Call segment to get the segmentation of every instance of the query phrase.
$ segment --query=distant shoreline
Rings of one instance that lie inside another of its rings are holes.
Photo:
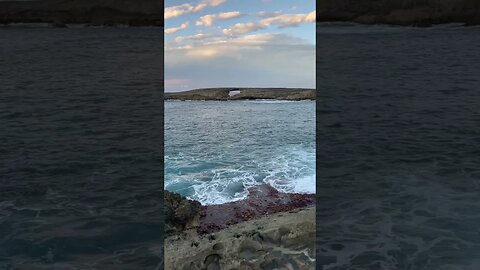
[[[455,1],[443,0],[439,0],[434,2],[418,0],[413,1],[393,0],[378,0],[362,1],[340,0],[323,0],[317,2],[317,23],[326,22],[351,22],[369,25],[376,24],[383,24],[401,26],[429,27],[434,25],[454,23],[462,23],[466,26],[476,25],[480,25],[480,1],[476,0],[459,0]]]
[[[47,23],[57,27],[64,27],[69,24],[86,24],[94,26],[117,26],[121,25],[136,26],[164,26],[163,10],[164,6],[161,1],[151,0],[126,1],[118,0],[105,0],[101,1],[89,0],[54,0],[32,1],[0,1],[0,24],[6,25],[17,23]],[[435,5],[421,1],[373,0],[367,3],[357,2],[346,0],[324,0],[317,3],[317,23],[328,22],[353,22],[367,25],[378,24],[424,27],[442,24],[461,23],[467,26],[480,25],[480,2],[475,0],[459,0],[454,2],[443,0],[439,0]]]
[[[218,101],[239,100],[259,100],[263,99],[272,100],[289,100],[293,101],[304,100],[315,100],[316,89],[298,88],[233,88],[206,88],[180,92],[172,92],[164,93],[164,100],[214,100]]]
[[[55,27],[65,27],[69,24],[85,24],[93,26],[118,26],[122,25],[135,26],[164,26],[163,9],[163,4],[161,1],[147,0],[128,1],[116,0],[104,0],[100,1],[90,0],[44,0],[42,1],[0,1],[0,24],[6,25],[20,23],[44,23],[49,24]]]

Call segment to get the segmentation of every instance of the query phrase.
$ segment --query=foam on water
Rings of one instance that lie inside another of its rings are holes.
[[[225,102],[193,101],[189,103],[166,102],[165,147],[165,189],[176,192],[205,204],[217,204],[244,199],[248,195],[247,188],[267,183],[282,192],[315,193],[315,155],[314,102],[302,102],[259,100],[257,101],[235,101]],[[192,113],[185,114],[186,109]]]
[[[315,193],[315,152],[295,148],[287,153],[273,157],[268,162],[252,161],[244,165],[238,165],[230,166],[220,169],[209,169],[198,172],[190,172],[173,176],[169,176],[164,187],[168,190],[173,190],[180,193],[186,194],[188,198],[199,201],[203,204],[218,204],[240,200],[246,198],[248,194],[247,189],[256,185],[267,183],[271,185],[282,192],[293,193]],[[177,165],[189,163],[184,160],[177,159]],[[167,162],[172,158],[167,156],[166,158]]]
[[[256,100],[244,100],[242,101],[248,103],[265,104],[278,104],[285,103],[298,102],[302,102],[300,101],[288,100],[284,100],[266,99],[258,99]]]

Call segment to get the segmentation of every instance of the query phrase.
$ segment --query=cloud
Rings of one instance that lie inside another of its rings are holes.
[[[316,11],[314,11],[310,12],[309,15],[308,13],[306,19],[305,17],[306,22],[315,23],[316,21]]]
[[[239,54],[235,52],[250,50],[262,50],[268,48],[265,46],[283,46],[304,45],[308,45],[304,40],[283,34],[275,34],[268,33],[264,34],[254,34],[233,38],[218,38],[181,46],[166,46],[165,50],[169,52],[176,51],[182,51],[184,56],[191,58],[210,58],[219,56],[232,57],[236,58]],[[177,37],[177,42],[189,39],[192,40],[202,40],[209,37],[202,33],[190,36]]]
[[[282,14],[282,11],[269,12],[261,11],[256,14],[261,17],[267,18],[265,17],[271,17],[278,16]]]
[[[258,23],[248,22],[250,23],[238,23],[234,25],[230,28],[227,28],[222,30],[224,34],[229,35],[236,35],[245,34],[258,30],[266,28],[267,27],[263,25]]]
[[[186,85],[189,81],[188,79],[184,79],[175,78],[171,79],[166,79],[164,82],[166,87],[171,86],[181,86]]]
[[[219,13],[218,15],[218,19],[225,20],[236,18],[241,16],[241,13],[237,11],[232,11],[230,12]]]
[[[242,16],[241,12],[235,11],[231,11],[233,12],[225,12],[217,14],[211,14],[205,15],[200,17],[200,20],[195,23],[196,26],[201,26],[203,25],[209,27],[213,26],[215,20],[217,19],[222,20],[226,20],[236,18]]]
[[[310,23],[315,22],[316,15],[316,11],[312,11],[312,12],[305,14],[285,14],[271,17],[263,19],[259,23],[262,25],[270,26],[271,25],[277,25],[281,28],[298,26],[299,25],[303,23]]]
[[[194,5],[186,3],[187,4],[178,5],[176,6],[166,7],[164,11],[164,17],[165,19],[169,19],[180,16],[184,14],[193,13],[198,12],[208,7],[215,7],[220,5],[226,2],[226,0],[203,0],[198,3]]]
[[[275,25],[281,28],[292,27],[298,26],[303,23],[311,23],[315,22],[316,16],[316,11],[311,12],[306,14],[288,14],[274,15],[260,12],[258,16],[267,17],[257,22],[241,23],[234,24],[231,28],[227,28],[223,29],[223,33],[227,35],[238,35],[245,34],[262,29],[264,29],[270,26]]]
[[[197,40],[179,48],[177,43],[166,44],[165,57],[165,78],[189,78],[188,87],[173,85],[166,85],[165,91],[177,91],[205,87],[233,86],[238,87],[315,87],[315,45],[305,40],[285,34],[271,33],[259,33],[236,37],[217,36],[204,40]]]
[[[197,33],[199,34],[184,36],[179,36],[175,38],[176,43],[177,42],[181,42],[185,40],[202,40],[210,37],[210,35],[202,33]]]
[[[200,17],[200,20],[195,23],[196,26],[201,26],[203,25],[208,26],[212,26],[215,19],[215,15],[211,14],[207,15],[205,15]]]
[[[165,29],[164,31],[166,34],[170,34],[175,33],[181,30],[188,28],[189,24],[189,22],[184,22],[186,23],[182,23],[179,27],[174,27]]]

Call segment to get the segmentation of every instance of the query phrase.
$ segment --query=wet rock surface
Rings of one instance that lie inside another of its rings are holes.
[[[195,228],[199,226],[200,208],[200,203],[196,201],[189,200],[182,196],[176,193],[165,191],[164,194],[165,228],[165,232],[166,236],[177,234],[190,229]]]
[[[269,185],[265,184],[250,188],[248,198],[239,201],[217,205],[211,205],[201,206],[198,202],[189,200],[175,193],[165,191],[167,237],[165,241],[165,269],[306,269],[315,269],[315,207],[315,194],[282,193]]]
[[[308,207],[270,215],[233,225],[226,229],[208,235],[176,235],[165,239],[165,269],[187,269],[191,270],[204,269],[307,269],[315,269],[315,207]]]
[[[296,100],[315,100],[315,89],[293,88],[205,88],[203,89],[198,89],[187,91],[171,93],[164,93],[164,99],[191,100],[237,100],[260,99]],[[229,95],[230,91],[240,92],[234,95]]]
[[[249,194],[247,199],[218,205],[213,205],[201,206],[200,223],[196,231],[200,234],[211,233],[225,228],[231,225],[264,216],[270,214],[287,211],[298,208],[309,206],[315,204],[315,194],[283,193],[280,192],[268,184],[264,184],[249,188]]]

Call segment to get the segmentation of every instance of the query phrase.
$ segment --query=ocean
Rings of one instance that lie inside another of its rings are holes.
[[[249,101],[165,101],[164,147],[165,155],[165,190],[176,192],[205,204],[219,204],[244,199],[247,195],[247,187],[267,183],[281,191],[286,192],[315,193],[315,101],[305,101],[247,100]]]
[[[166,176],[165,187],[209,204],[242,199],[247,185],[267,182],[287,192],[315,192],[311,179],[317,176],[317,264],[327,269],[473,269],[480,269],[480,201],[480,108],[480,61],[480,28],[449,25],[423,29],[402,27],[329,25],[319,27],[317,57],[317,117],[313,102],[236,101],[232,102],[165,102],[165,136],[161,130],[162,104],[162,81],[161,28],[94,28],[58,29],[43,27],[0,27],[0,236],[0,269],[161,269],[163,214],[161,204],[162,176]],[[162,165],[162,137],[165,141],[165,172]],[[315,151],[315,127],[319,152]]]
[[[162,28],[89,28],[61,29],[38,25],[0,27],[0,269],[158,269],[162,266],[163,217],[162,200],[162,103],[163,80]]]
[[[361,26],[349,24],[321,24],[317,29],[317,143],[318,147],[317,226],[317,266],[330,270],[418,269],[455,270],[480,269],[480,74],[480,28],[459,26],[454,24],[423,28],[376,26]]]

